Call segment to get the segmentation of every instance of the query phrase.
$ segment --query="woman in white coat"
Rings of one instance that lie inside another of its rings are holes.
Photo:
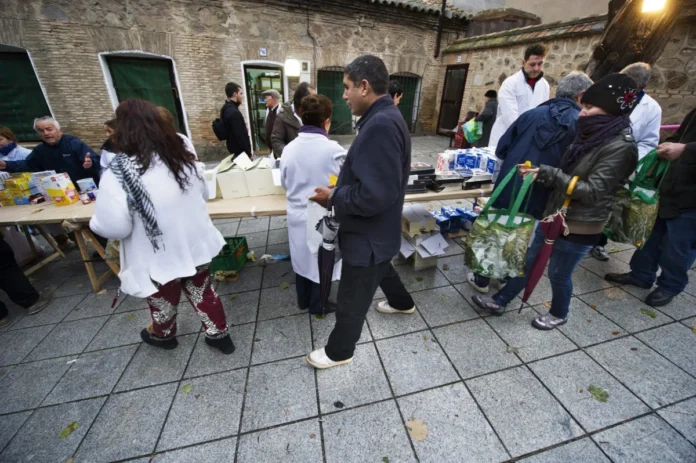
[[[288,200],[287,215],[291,260],[296,276],[296,286],[299,308],[314,313],[328,313],[327,308],[321,308],[318,261],[318,255],[312,252],[308,244],[308,225],[312,228],[312,224],[308,224],[308,198],[314,194],[315,188],[328,184],[331,175],[338,176],[347,151],[337,143],[328,138],[328,131],[331,123],[332,107],[331,101],[325,95],[308,95],[301,100],[301,116],[303,125],[300,129],[298,137],[285,146],[280,162],[281,180]],[[340,261],[334,268],[333,281],[340,279]]]
[[[176,349],[177,310],[182,290],[202,322],[206,343],[228,355],[234,351],[221,301],[215,292],[208,266],[226,242],[210,220],[205,203],[208,196],[202,164],[197,163],[171,125],[162,118],[154,105],[146,100],[131,99],[123,101],[116,110],[117,122],[113,139],[117,153],[101,180],[100,190],[90,228],[103,237],[120,240],[120,269],[121,291],[138,298],[147,298],[153,322],[140,332],[144,343],[166,349]]]

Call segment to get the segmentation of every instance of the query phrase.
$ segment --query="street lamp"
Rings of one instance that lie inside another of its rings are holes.
[[[286,59],[284,68],[285,72],[288,77],[299,77],[301,73],[301,65],[299,60],[293,59]]]
[[[661,11],[666,7],[667,0],[643,0],[642,13],[656,13]]]

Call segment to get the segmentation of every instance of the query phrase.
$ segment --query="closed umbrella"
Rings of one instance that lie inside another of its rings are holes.
[[[571,201],[570,197],[574,191],[578,178],[577,176],[572,178],[567,188],[566,193],[567,197],[561,209],[540,221],[539,225],[544,233],[545,237],[544,243],[536,255],[532,266],[527,275],[527,280],[520,307],[518,313],[520,313],[524,305],[528,300],[541,278],[552,253],[555,240],[561,236],[566,236],[569,232],[565,219],[568,207]]]
[[[336,261],[336,252],[338,237],[339,222],[335,218],[332,212],[330,212],[318,222],[316,229],[322,236],[323,241],[318,253],[318,261],[321,295],[321,302],[323,310],[327,306],[332,284],[334,266]]]

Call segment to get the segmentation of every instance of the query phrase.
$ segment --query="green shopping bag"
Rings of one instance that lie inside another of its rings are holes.
[[[469,143],[473,143],[479,140],[482,136],[482,125],[473,118],[463,124],[462,129],[465,137]]]
[[[632,245],[641,248],[650,236],[654,224],[657,218],[659,205],[659,188],[669,166],[669,161],[658,157],[657,151],[653,150],[639,161],[634,178],[629,185],[618,191],[615,205],[604,231],[605,235],[613,241]]]
[[[482,276],[499,279],[521,276],[524,271],[527,249],[535,227],[535,219],[530,215],[519,212],[521,206],[531,191],[533,176],[529,175],[525,178],[518,193],[513,192],[511,203],[507,209],[490,209],[504,189],[517,174],[517,169],[512,169],[500,183],[493,193],[473,225],[464,243],[465,247],[465,261],[470,270]]]

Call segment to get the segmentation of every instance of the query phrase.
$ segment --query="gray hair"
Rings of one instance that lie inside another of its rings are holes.
[[[556,98],[568,98],[574,100],[576,100],[579,95],[586,91],[589,87],[593,85],[593,82],[589,76],[583,72],[575,71],[570,73],[559,82],[556,93]]]
[[[644,89],[647,85],[651,76],[651,68],[650,64],[643,62],[638,62],[629,65],[624,68],[620,73],[627,75],[633,79],[636,83],[640,89]]]
[[[33,127],[36,132],[37,130],[37,124],[41,122],[47,122],[53,124],[56,129],[57,130],[61,130],[60,124],[59,124],[57,120],[50,116],[44,116],[39,118],[35,118],[34,121]]]

